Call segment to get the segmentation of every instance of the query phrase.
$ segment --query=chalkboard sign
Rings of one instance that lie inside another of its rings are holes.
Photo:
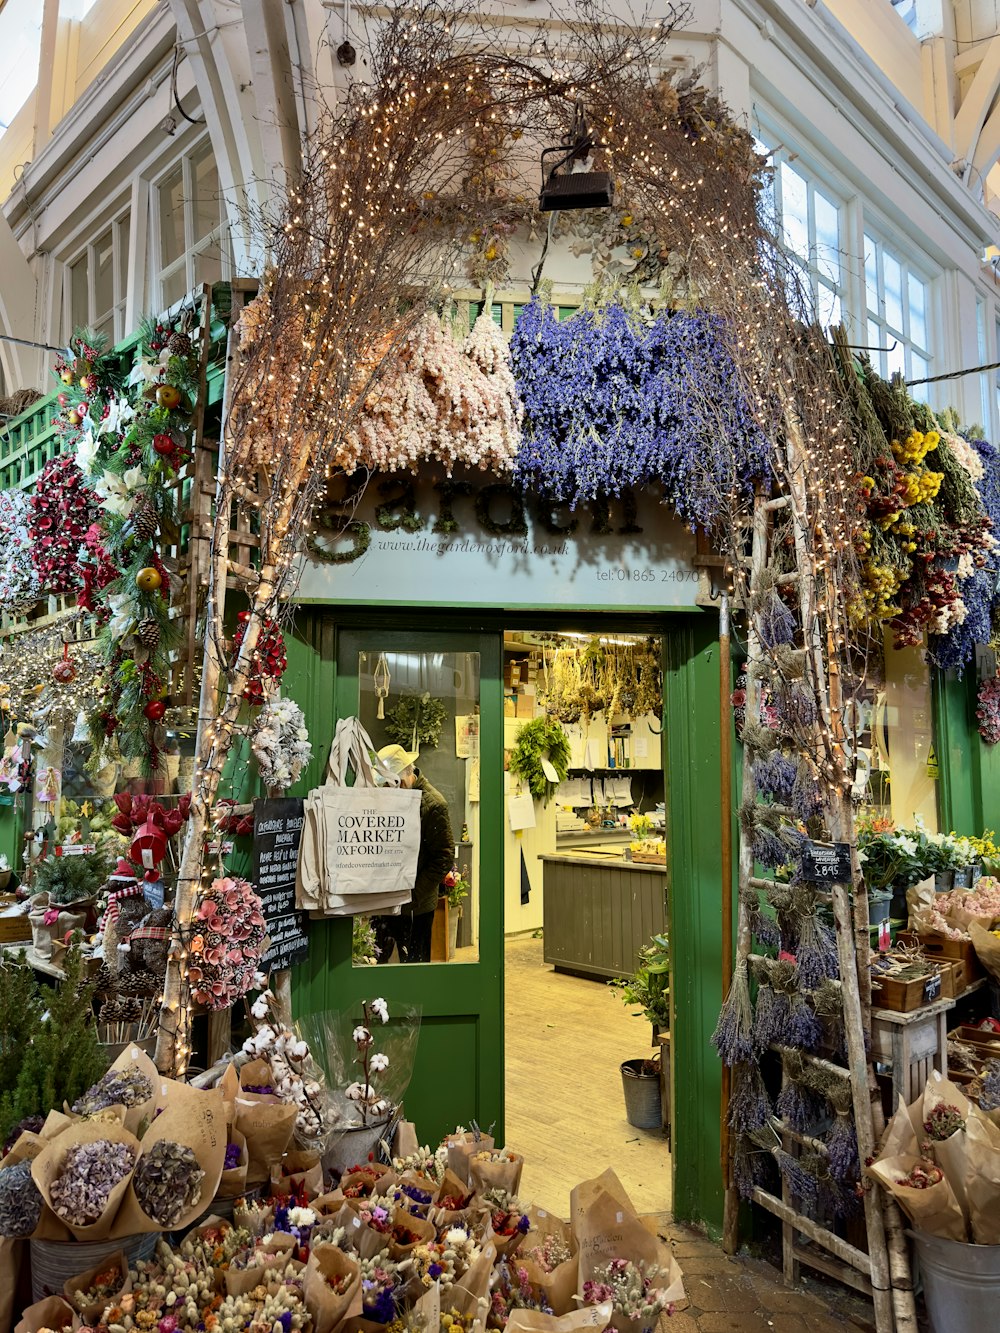
[[[851,854],[850,843],[822,843],[807,841],[802,845],[801,862],[803,879],[821,883],[849,883],[852,877]]]
[[[148,906],[152,909],[163,909],[165,900],[165,888],[164,883],[162,879],[154,881],[145,881],[143,885],[143,895]]]
[[[306,959],[308,950],[306,915],[295,910],[295,885],[297,860],[303,822],[303,800],[299,798],[279,798],[254,801],[253,880],[263,904],[270,945],[262,961],[265,968],[283,970]]]

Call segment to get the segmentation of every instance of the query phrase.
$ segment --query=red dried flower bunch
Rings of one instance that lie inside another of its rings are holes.
[[[244,699],[254,706],[265,703],[265,681],[279,681],[287,668],[287,658],[283,636],[276,622],[270,618],[264,618],[253,656],[250,678],[243,694]],[[241,611],[238,616],[238,624],[233,641],[233,658],[237,658],[246,631],[249,614]]]
[[[90,528],[98,516],[97,501],[73,458],[61,457],[46,463],[29,501],[28,531],[32,546],[31,557],[44,591],[55,594],[74,593],[83,583],[80,554]]]

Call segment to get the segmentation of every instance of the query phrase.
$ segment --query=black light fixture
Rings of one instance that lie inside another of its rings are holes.
[[[548,212],[610,207],[613,201],[613,181],[610,173],[605,171],[573,170],[571,164],[585,161],[594,146],[582,106],[578,101],[569,135],[569,142],[545,149],[540,156],[543,181],[539,199],[540,211]],[[560,154],[558,160],[547,169],[546,159],[555,154]]]

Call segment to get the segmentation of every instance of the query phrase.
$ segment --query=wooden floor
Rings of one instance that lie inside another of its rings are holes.
[[[604,983],[556,973],[543,960],[541,939],[517,938],[506,942],[505,1064],[507,1145],[526,1157],[520,1196],[566,1218],[571,1188],[578,1182],[613,1166],[640,1214],[669,1213],[671,1206],[670,1156],[665,1134],[632,1128],[626,1120],[619,1064],[625,1059],[650,1055],[651,1026],[633,1015]]]

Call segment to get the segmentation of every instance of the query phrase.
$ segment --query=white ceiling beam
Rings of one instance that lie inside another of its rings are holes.
[[[994,37],[991,41],[969,87],[955,118],[954,131],[956,156],[965,162],[964,179],[969,182],[972,166],[979,155],[978,151],[979,141],[1000,87],[1000,37]]]

